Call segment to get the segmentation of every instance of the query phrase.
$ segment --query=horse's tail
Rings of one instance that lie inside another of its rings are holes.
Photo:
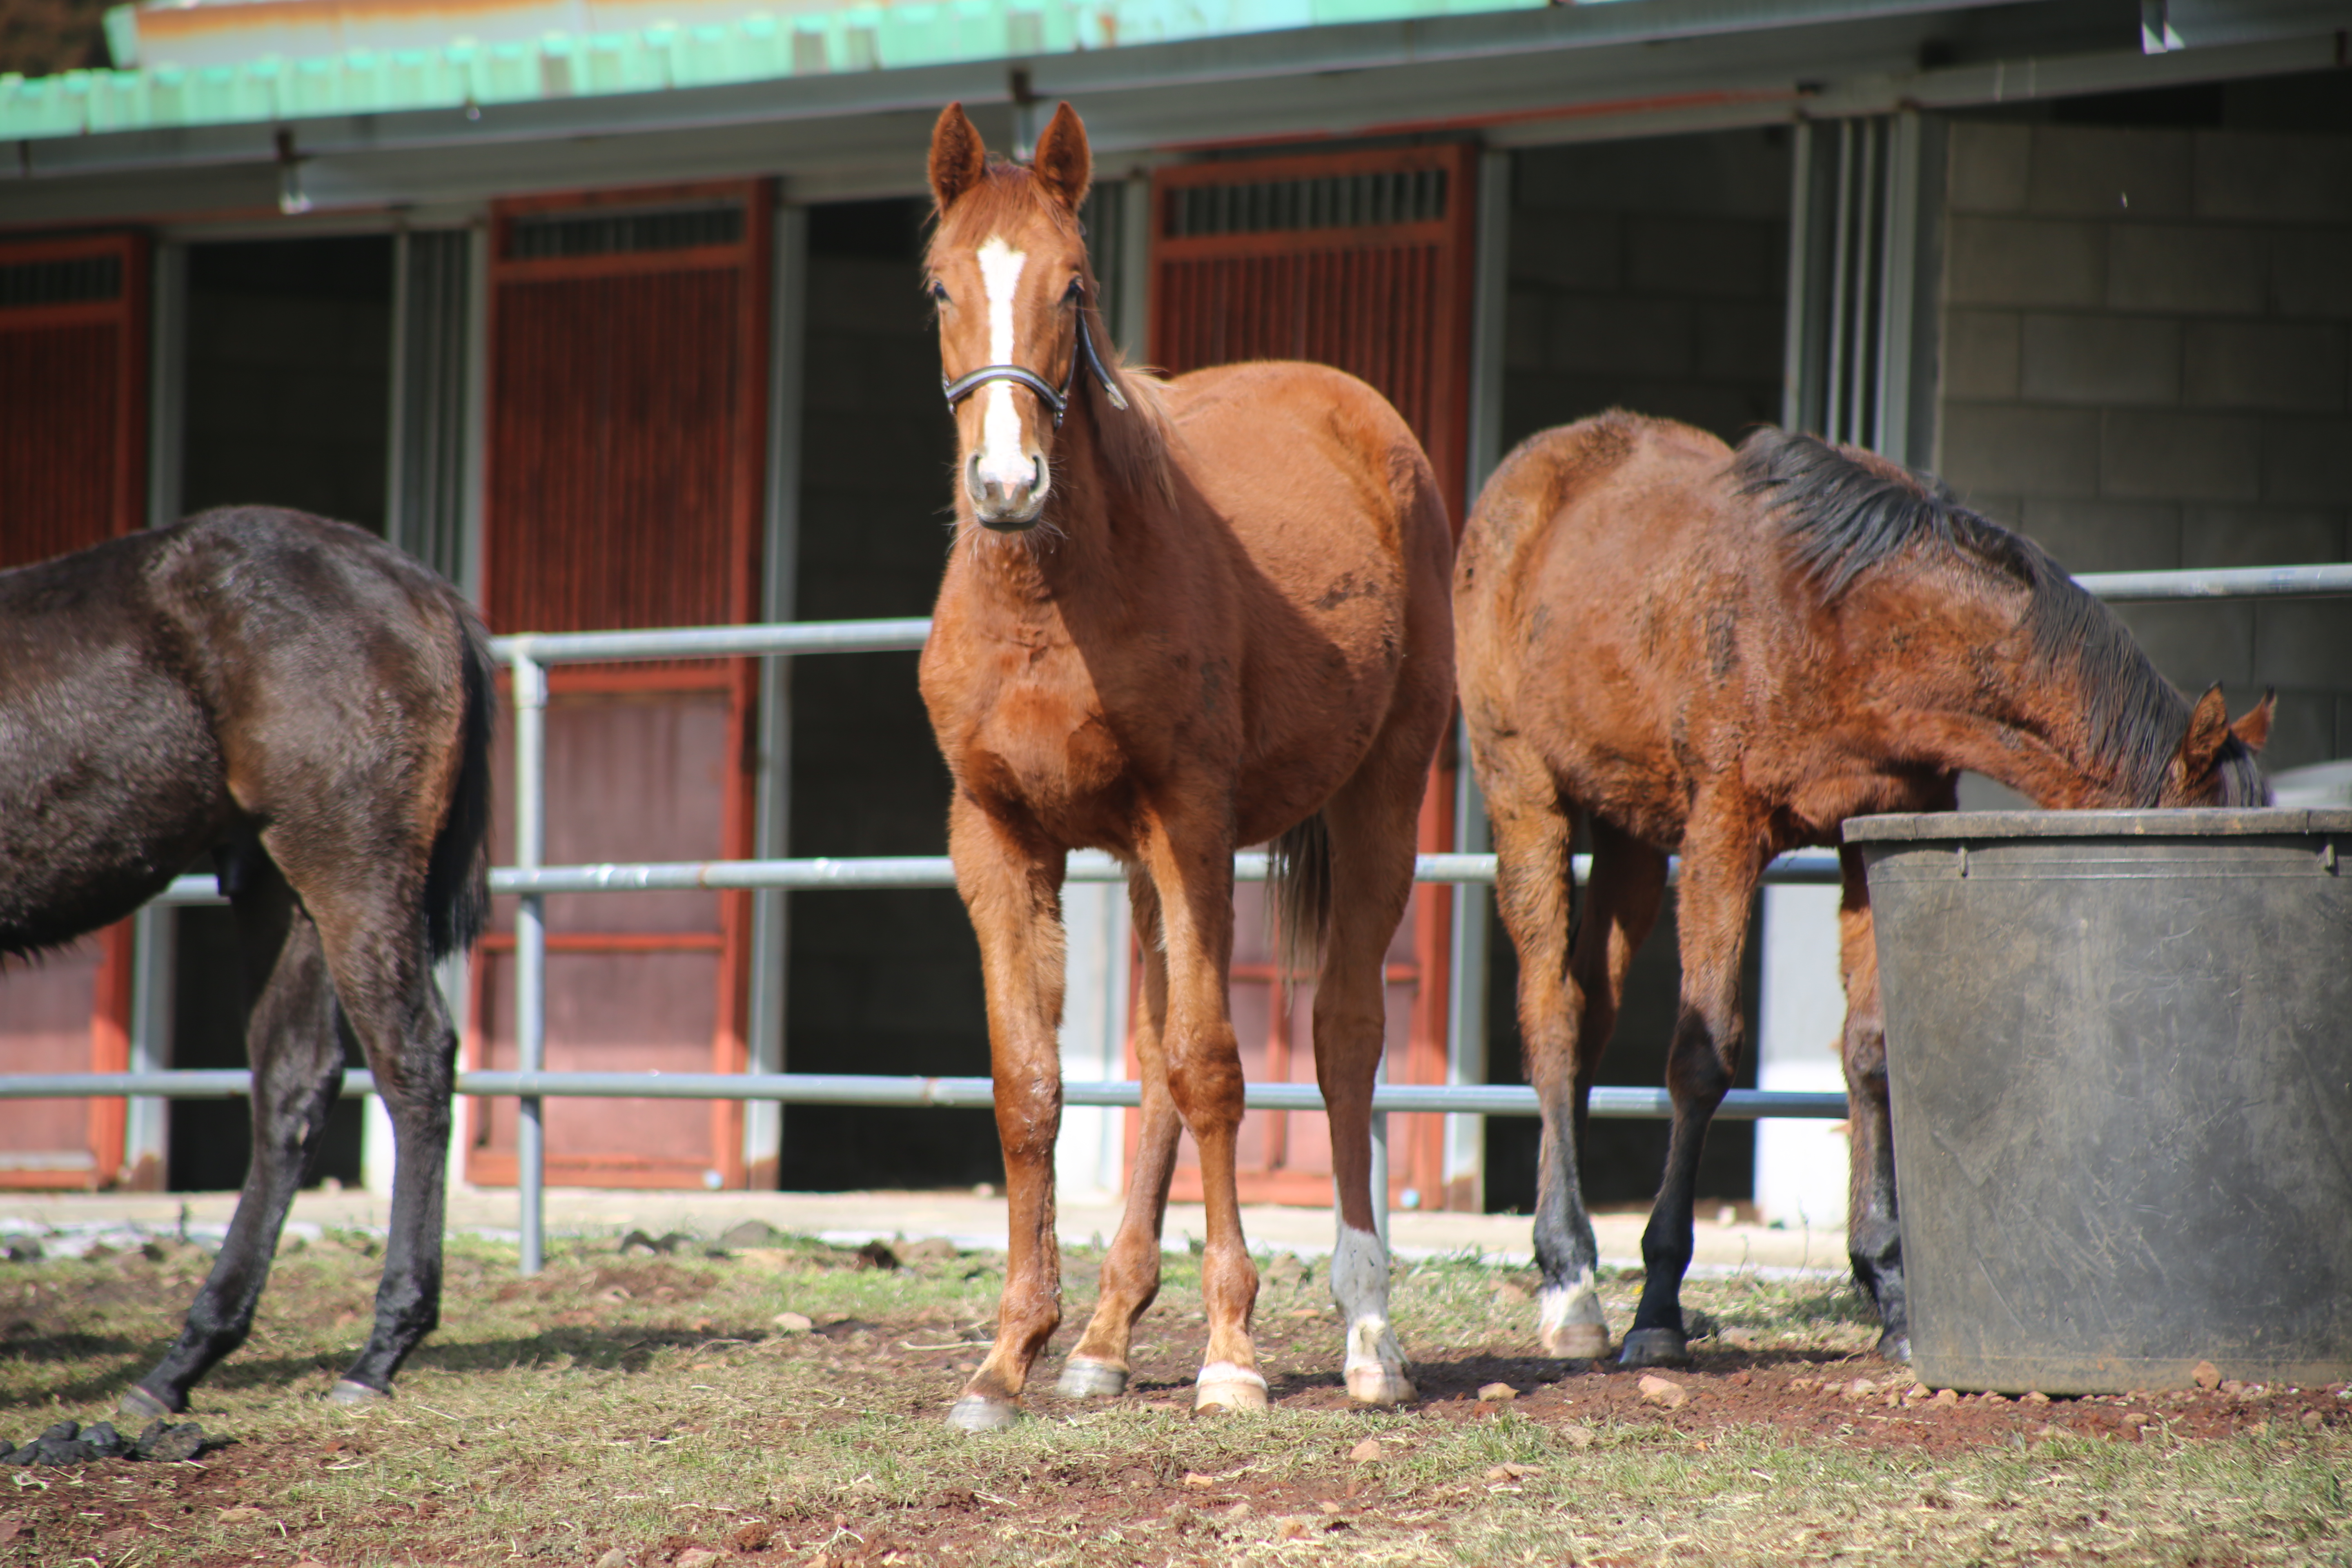
[[[1284,832],[1270,846],[1267,878],[1276,957],[1277,994],[1286,994],[1291,983],[1318,972],[1329,921],[1333,892],[1331,845],[1328,825],[1319,810]]]
[[[471,611],[459,607],[455,617],[461,643],[465,705],[459,726],[460,756],[456,783],[442,826],[428,860],[425,894],[428,950],[434,960],[471,946],[484,926],[489,908],[488,852],[490,752],[495,717],[493,667],[485,629]]]

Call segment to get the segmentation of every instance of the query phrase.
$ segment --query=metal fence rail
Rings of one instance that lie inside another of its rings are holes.
[[[535,1273],[542,1263],[543,1100],[569,1096],[761,1100],[808,1104],[983,1108],[993,1102],[989,1079],[796,1074],[551,1073],[544,1070],[545,898],[551,894],[676,890],[951,888],[953,870],[948,857],[825,858],[656,864],[543,866],[546,666],[560,663],[919,650],[929,620],[901,619],[514,636],[492,639],[492,654],[513,670],[517,865],[491,871],[493,892],[516,895],[516,1071],[460,1073],[457,1093],[517,1098],[521,1107],[517,1152],[523,1272]],[[2352,563],[2197,571],[2094,574],[2075,579],[2087,592],[2114,602],[2191,602],[2221,598],[2352,595]],[[241,1070],[0,1076],[0,1100],[127,1095],[172,1099],[231,1098],[247,1093],[250,1075]],[[1534,1089],[1518,1086],[1381,1085],[1376,1111],[1536,1115]],[[1838,1118],[1846,1114],[1843,1094],[1732,1090],[1717,1114],[1724,1119]],[[1415,879],[1424,882],[1493,883],[1493,855],[1442,854],[1419,857]],[[1592,1116],[1662,1118],[1672,1110],[1664,1089],[1595,1088]],[[1809,848],[1780,857],[1765,872],[1767,882],[1835,882],[1839,868],[1835,851]],[[1249,1084],[1250,1109],[1314,1111],[1324,1108],[1313,1084]],[[1063,1089],[1067,1105],[1124,1107],[1139,1102],[1134,1082],[1071,1082]],[[1108,855],[1085,850],[1069,856],[1066,875],[1072,881],[1122,881],[1125,872]],[[178,878],[156,902],[184,905],[224,902],[209,876]],[[1236,879],[1263,878],[1267,857],[1248,851],[1235,856]],[[346,1093],[373,1093],[371,1074],[347,1073]],[[1576,858],[1575,875],[1589,876],[1590,857]]]
[[[478,1071],[458,1074],[457,1093],[483,1097],[600,1098],[761,1100],[785,1103],[914,1108],[988,1109],[994,1101],[990,1078],[863,1075]],[[194,1069],[152,1072],[0,1076],[0,1100],[124,1094],[184,1100],[243,1098],[250,1089],[247,1069]],[[1540,1110],[1533,1089],[1523,1086],[1383,1085],[1374,1090],[1375,1111],[1535,1116]],[[1845,1096],[1831,1092],[1799,1093],[1734,1089],[1716,1112],[1718,1120],[1780,1118],[1840,1119],[1846,1114]],[[1605,1086],[1591,1090],[1591,1115],[1605,1119],[1656,1119],[1671,1114],[1671,1099],[1664,1089]],[[1318,1086],[1306,1083],[1251,1083],[1244,1088],[1248,1110],[1321,1112],[1326,1108]],[[1065,1105],[1133,1109],[1139,1104],[1140,1085],[1133,1080],[1065,1082]],[[356,1096],[375,1092],[372,1072],[356,1068],[344,1073],[343,1093]]]

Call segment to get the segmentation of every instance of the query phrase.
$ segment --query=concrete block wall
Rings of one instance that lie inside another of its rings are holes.
[[[265,503],[298,508],[380,531],[384,528],[393,298],[391,238],[364,237],[198,245],[189,254],[181,510],[184,514],[219,504]]]
[[[1618,405],[1696,424],[1734,440],[1748,425],[1779,417],[1790,174],[1785,132],[1744,131],[1636,142],[1530,150],[1515,155],[1511,222],[1504,440],[1507,446],[1538,431]]]
[[[1938,468],[1975,507],[2033,537],[2076,572],[2343,561],[2352,550],[2352,136],[1962,121],[1950,134]],[[2352,753],[2352,605],[2319,600],[2302,604],[2129,606],[2121,612],[2166,676],[2192,694],[2221,679],[2236,711],[2275,687],[2280,707],[2266,760],[2275,769]]]

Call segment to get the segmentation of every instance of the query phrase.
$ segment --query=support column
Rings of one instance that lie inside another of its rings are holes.
[[[769,622],[790,621],[795,615],[802,444],[808,215],[805,206],[780,203],[774,219],[768,476],[762,553],[761,616]],[[747,1069],[755,1074],[785,1071],[789,903],[782,890],[762,889],[752,893]],[[773,657],[761,661],[753,855],[761,859],[789,854],[793,659]],[[743,1162],[748,1188],[772,1191],[778,1184],[782,1154],[783,1107],[776,1102],[752,1101],[745,1105]]]
[[[1477,226],[1474,252],[1467,490],[1471,504],[1502,457],[1512,153],[1489,150],[1479,161]],[[1452,1085],[1483,1085],[1488,1074],[1487,1012],[1492,891],[1486,885],[1465,883],[1454,889],[1446,1081]],[[1459,1212],[1483,1212],[1486,1118],[1472,1113],[1446,1116],[1443,1152],[1444,1208]],[[1443,743],[1458,747],[1454,847],[1461,853],[1486,853],[1492,847],[1489,828],[1465,730],[1457,719]]]

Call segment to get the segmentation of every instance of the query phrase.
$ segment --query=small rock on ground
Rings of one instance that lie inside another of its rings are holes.
[[[1483,1402],[1506,1402],[1514,1400],[1518,1396],[1517,1390],[1508,1384],[1497,1382],[1484,1385],[1477,1390],[1477,1398]]]
[[[1643,1403],[1654,1404],[1669,1409],[1679,1408],[1687,1401],[1688,1394],[1683,1385],[1655,1374],[1644,1374],[1637,1382],[1637,1390]]]
[[[1360,1464],[1376,1461],[1383,1458],[1385,1451],[1378,1438],[1367,1437],[1349,1449],[1348,1457],[1350,1462]]]
[[[781,1234],[766,1222],[755,1218],[741,1221],[726,1230],[718,1239],[718,1247],[730,1250],[741,1248],[772,1247],[782,1238]]]
[[[2210,1392],[2219,1388],[2222,1381],[2219,1369],[2210,1361],[2200,1361],[2192,1371],[2191,1378],[2199,1388]]]

